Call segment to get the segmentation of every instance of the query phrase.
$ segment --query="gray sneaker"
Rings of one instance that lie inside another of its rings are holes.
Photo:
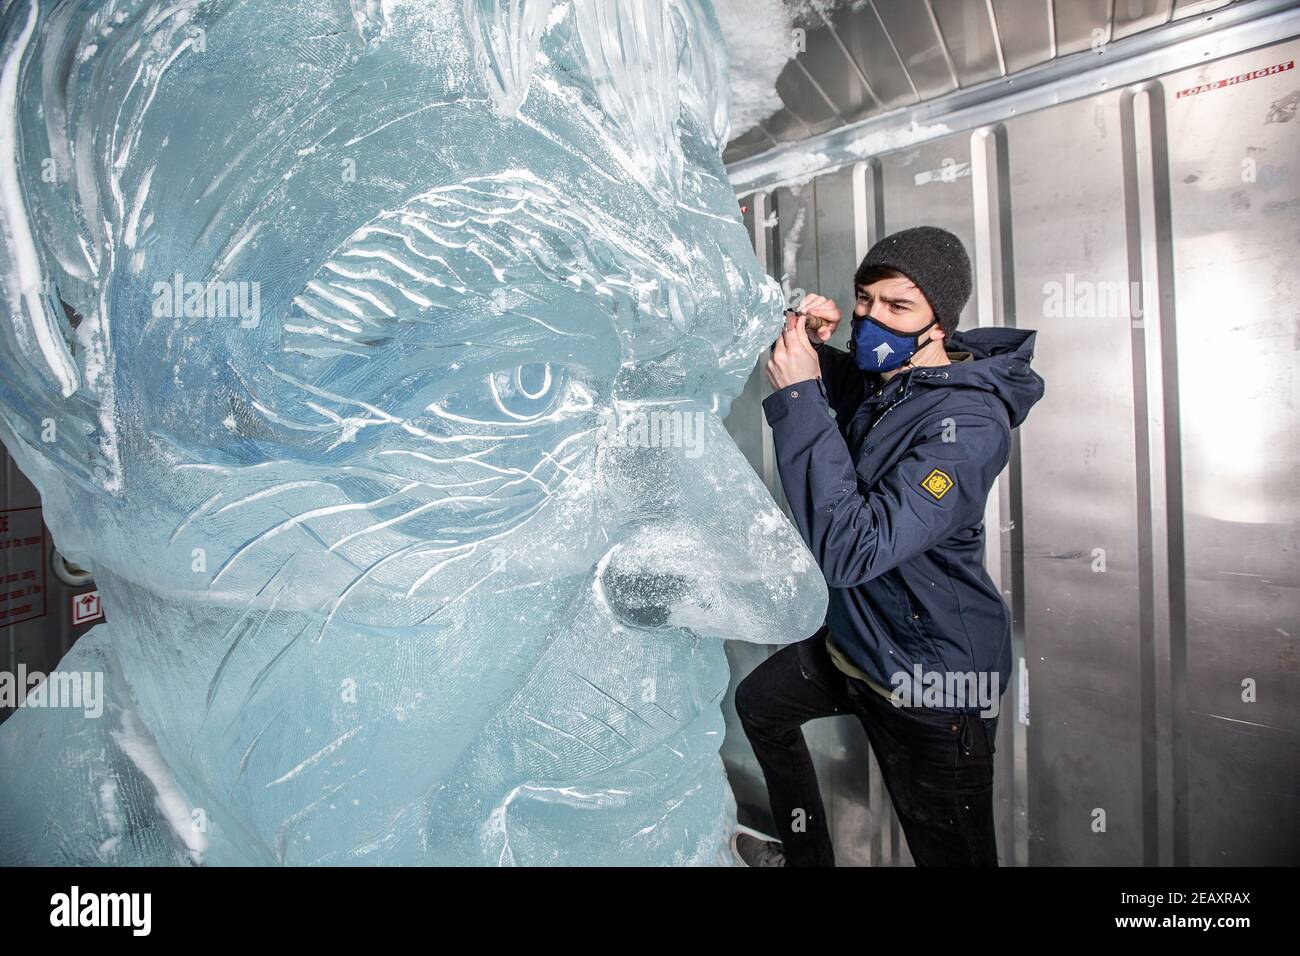
[[[760,838],[738,829],[731,837],[731,849],[737,860],[747,867],[779,867],[788,865],[780,841]]]

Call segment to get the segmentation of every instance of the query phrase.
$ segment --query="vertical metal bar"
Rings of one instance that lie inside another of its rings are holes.
[[[1168,814],[1161,811],[1160,794],[1169,792],[1160,782],[1161,751],[1159,682],[1156,676],[1159,650],[1155,635],[1152,556],[1153,535],[1151,506],[1152,490],[1148,370],[1145,339],[1140,318],[1130,332],[1134,406],[1134,432],[1137,500],[1136,515],[1139,603],[1141,715],[1142,832],[1144,865],[1158,865],[1169,844],[1168,834],[1162,832],[1162,820],[1167,826]],[[1142,225],[1142,188],[1139,184],[1138,136],[1149,137],[1149,131],[1140,130],[1134,119],[1134,90],[1130,89],[1121,98],[1121,135],[1127,240],[1128,282],[1143,282]]]
[[[881,168],[878,160],[870,159],[859,162],[854,166],[852,179],[854,203],[855,243],[855,258],[860,262],[874,242],[884,235],[883,209],[883,192],[881,186]]]
[[[1187,770],[1184,733],[1186,725],[1185,566],[1183,558],[1183,517],[1176,342],[1175,335],[1173,246],[1167,135],[1163,87],[1151,82],[1135,102],[1135,125],[1146,134],[1138,137],[1138,181],[1141,195],[1143,304],[1153,312],[1142,316],[1149,385],[1148,414],[1151,423],[1154,611],[1157,637],[1163,653],[1157,657],[1158,688],[1166,710],[1163,721],[1168,730],[1168,751],[1162,773],[1169,779],[1173,865],[1188,865]]]
[[[1129,204],[1137,226],[1139,273],[1137,279],[1144,308],[1148,294],[1156,308],[1148,320],[1143,307],[1133,321],[1134,332],[1143,336],[1147,452],[1149,528],[1150,598],[1153,651],[1158,810],[1159,864],[1167,866],[1172,863],[1173,788],[1170,666],[1169,569],[1165,559],[1168,549],[1168,516],[1163,492],[1167,485],[1166,463],[1162,451],[1164,444],[1164,424],[1161,410],[1164,385],[1160,360],[1161,351],[1160,320],[1158,309],[1160,285],[1156,228],[1155,171],[1152,164],[1152,117],[1149,91],[1144,90],[1133,95],[1132,111],[1136,193]]]
[[[1001,269],[1003,246],[996,176],[996,139],[992,127],[983,127],[972,132],[970,142],[973,232],[974,236],[974,278],[978,326],[997,326],[1003,311],[1003,287]],[[1006,480],[999,474],[987,498],[984,518],[985,536],[985,565],[995,586],[1004,597],[1010,593],[1003,571],[1002,531]],[[998,797],[1005,791],[1007,761],[1005,757],[1000,761],[995,760],[995,811],[1000,809]],[[998,812],[995,827],[1001,862],[1006,862],[1008,849],[1006,819]],[[1005,738],[1007,721],[999,721],[1002,732],[999,736]]]
[[[1158,83],[1148,82],[1129,89],[1121,100],[1121,113],[1130,289],[1141,290],[1136,309],[1131,292],[1132,333],[1137,463],[1140,613],[1142,640],[1143,860],[1149,865],[1186,865],[1188,860],[1187,778],[1185,727],[1185,585],[1183,551],[1181,470],[1173,296],[1172,231],[1163,91]]]
[[[752,196],[753,212],[753,240],[756,257],[765,270],[771,275],[780,275],[780,256],[779,225],[775,222],[768,224],[769,217],[776,213],[776,198],[773,192],[757,192]],[[765,416],[760,415],[762,434],[762,479],[779,507],[788,511],[777,469],[773,436]],[[760,353],[759,366],[762,374],[761,383],[761,393],[764,398],[771,391],[765,376],[770,353],[765,349]]]
[[[1009,166],[1006,129],[999,124],[973,131],[971,141],[976,300],[979,326],[1016,327],[1016,313]],[[997,480],[985,506],[986,560],[990,575],[1010,606],[1012,617],[1012,662],[1022,660],[1025,645],[1023,517],[1019,435],[1014,433],[1007,467]],[[1012,671],[999,725],[998,750],[1006,756],[995,762],[999,800],[998,839],[1002,861],[1024,866],[1028,861],[1028,820],[1019,808],[1027,807],[1027,732],[1021,720],[1022,694],[1017,672]]]
[[[812,216],[814,251],[815,281],[817,290],[823,288],[821,273],[820,220],[818,201],[818,182],[821,177],[812,179],[811,185],[812,201]]]

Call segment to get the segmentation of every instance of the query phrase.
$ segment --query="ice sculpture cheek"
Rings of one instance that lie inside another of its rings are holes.
[[[5,311],[0,436],[39,487],[58,545],[94,567],[112,622],[80,641],[64,666],[104,670],[112,692],[103,723],[26,709],[0,729],[0,766],[39,769],[0,774],[0,827],[20,837],[0,846],[0,861],[517,863],[710,861],[725,844],[730,798],[718,755],[727,672],[720,637],[782,644],[808,635],[820,621],[826,594],[805,550],[720,423],[780,320],[777,290],[753,260],[717,155],[725,132],[725,59],[707,3],[644,1],[625,19],[610,2],[351,2],[57,4],[18,0],[1,14]],[[41,444],[38,424],[57,419],[60,442]],[[43,159],[54,156],[59,181],[39,187]],[[51,757],[73,738],[75,771]]]

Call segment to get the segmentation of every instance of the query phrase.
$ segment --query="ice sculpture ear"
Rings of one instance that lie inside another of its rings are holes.
[[[51,306],[48,286],[43,279],[39,258],[26,207],[23,185],[20,181],[18,104],[20,72],[32,42],[40,15],[35,0],[28,1],[22,26],[9,31],[0,50],[0,182],[0,271],[5,307],[10,319],[13,343],[30,366],[66,399],[80,387],[80,377]]]
[[[60,88],[46,88],[42,99],[40,44],[47,40],[37,0],[20,0],[6,10],[0,58],[0,343],[0,413],[15,457],[46,493],[52,471],[94,490],[116,491],[120,475],[112,442],[111,365],[94,289],[93,270],[85,244],[74,253],[46,248],[51,227],[33,200],[33,191],[39,189],[63,210],[79,206],[69,182],[73,179],[66,141],[60,139],[50,121],[61,105]],[[75,306],[66,305],[59,289],[64,285]],[[45,121],[21,119],[45,115]]]
[[[711,4],[695,0],[676,0],[671,11],[673,25],[679,39],[680,84],[682,109],[694,116],[706,141],[720,153],[730,137],[729,103],[726,94],[729,87],[729,62],[725,40]]]
[[[678,83],[679,51],[678,36],[672,28],[670,6],[661,0],[575,0],[574,13],[580,43],[587,61],[596,94],[606,116],[613,123],[632,161],[633,171],[648,188],[665,187],[675,196],[680,193],[683,156],[677,130],[680,105]]]
[[[475,62],[492,99],[494,110],[502,117],[513,117],[525,99],[532,74],[540,38],[552,10],[552,0],[464,0],[465,20],[469,31]]]
[[[695,118],[701,137],[720,152],[729,132],[727,63],[724,39],[710,4],[700,0],[573,0],[572,13],[575,30],[592,77],[595,95],[627,147],[637,175],[648,187],[665,186],[675,194],[679,191],[683,159],[677,123],[683,110]],[[542,36],[554,10],[552,0],[464,0],[464,15],[479,72],[499,116],[513,117],[526,97]]]

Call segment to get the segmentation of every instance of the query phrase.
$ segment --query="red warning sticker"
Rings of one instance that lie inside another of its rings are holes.
[[[1290,70],[1294,67],[1294,59],[1286,62],[1219,80],[1214,82],[1186,88],[1177,92],[1176,98],[1181,98],[1241,83]]]
[[[94,590],[83,594],[72,596],[72,624],[76,626],[104,619],[100,597],[98,590]]]
[[[45,535],[41,507],[0,509],[0,628],[41,617],[46,614],[45,551]]]

